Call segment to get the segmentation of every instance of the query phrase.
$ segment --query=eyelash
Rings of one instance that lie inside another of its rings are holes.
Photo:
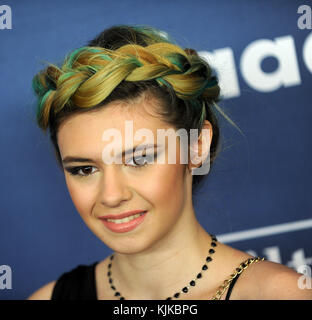
[[[82,169],[89,168],[93,166],[80,166],[76,167],[69,167],[65,169],[72,175],[75,176],[86,177],[92,174],[93,173],[85,174],[79,174],[79,171]]]
[[[72,175],[75,176],[86,177],[91,175],[93,173],[85,174],[79,174],[79,172],[81,169],[90,168],[93,166],[80,166],[76,167],[69,167],[65,169]],[[150,155],[145,157],[144,160],[144,164],[140,165],[129,165],[129,161],[125,164],[135,169],[141,169],[146,166],[149,165],[150,159],[151,157],[153,160],[154,155]],[[142,156],[140,157],[136,157],[129,159],[131,160],[144,158]]]

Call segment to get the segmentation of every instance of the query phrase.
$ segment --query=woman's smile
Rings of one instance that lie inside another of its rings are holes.
[[[136,228],[143,223],[143,222],[145,218],[148,213],[148,211],[144,211],[144,212],[134,214],[121,219],[110,219],[101,217],[99,218],[107,228],[113,232],[119,233],[123,233],[131,231]]]

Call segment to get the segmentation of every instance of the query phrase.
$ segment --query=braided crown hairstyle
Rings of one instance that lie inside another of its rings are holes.
[[[104,107],[110,102],[117,100],[129,100],[140,96],[144,93],[150,93],[160,101],[161,109],[159,113],[163,120],[177,128],[185,128],[189,134],[191,128],[201,130],[204,119],[210,120],[213,130],[213,134],[210,152],[210,166],[214,163],[219,147],[219,129],[218,122],[213,110],[214,106],[223,113],[216,104],[219,100],[220,90],[217,77],[213,73],[211,67],[192,49],[183,49],[170,40],[168,36],[156,29],[146,26],[136,26],[118,25],[105,30],[83,47],[77,49],[68,54],[60,67],[52,64],[34,76],[32,84],[38,99],[37,108],[37,122],[40,128],[45,131],[49,128],[50,136],[59,165],[62,169],[62,161],[57,140],[57,131],[62,121],[72,114],[89,111]],[[193,191],[204,176],[193,175]]]

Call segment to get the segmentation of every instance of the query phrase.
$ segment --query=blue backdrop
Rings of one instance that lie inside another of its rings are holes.
[[[220,76],[224,99],[221,106],[242,131],[242,135],[221,117],[223,149],[195,200],[198,218],[207,231],[217,234],[220,240],[236,248],[256,254],[299,270],[302,265],[312,265],[312,202],[311,191],[312,165],[311,138],[312,30],[300,28],[298,8],[304,4],[312,6],[310,1],[283,0],[189,1],[144,0],[94,1],[69,0],[39,1],[2,1],[11,8],[11,29],[5,29],[4,11],[0,9],[0,59],[1,63],[0,82],[1,98],[0,135],[1,142],[0,245],[0,266],[9,266],[12,272],[12,289],[0,287],[0,299],[24,299],[38,288],[79,264],[89,264],[105,257],[111,252],[84,224],[71,202],[62,173],[57,167],[49,140],[36,126],[34,111],[35,98],[31,89],[32,76],[43,67],[42,61],[58,62],[72,49],[84,45],[104,29],[115,24],[147,24],[165,30],[183,46],[196,49],[215,66]],[[0,283],[6,272],[2,267],[0,274]],[[309,27],[308,14],[303,24]]]

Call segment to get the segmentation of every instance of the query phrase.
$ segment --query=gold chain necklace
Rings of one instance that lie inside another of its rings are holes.
[[[250,258],[241,263],[239,267],[237,268],[236,269],[230,277],[229,279],[225,280],[221,286],[219,288],[216,293],[211,299],[212,300],[220,300],[222,296],[227,289],[230,285],[234,278],[238,276],[240,274],[252,264],[257,262],[265,260],[265,258],[256,257],[254,258]]]

